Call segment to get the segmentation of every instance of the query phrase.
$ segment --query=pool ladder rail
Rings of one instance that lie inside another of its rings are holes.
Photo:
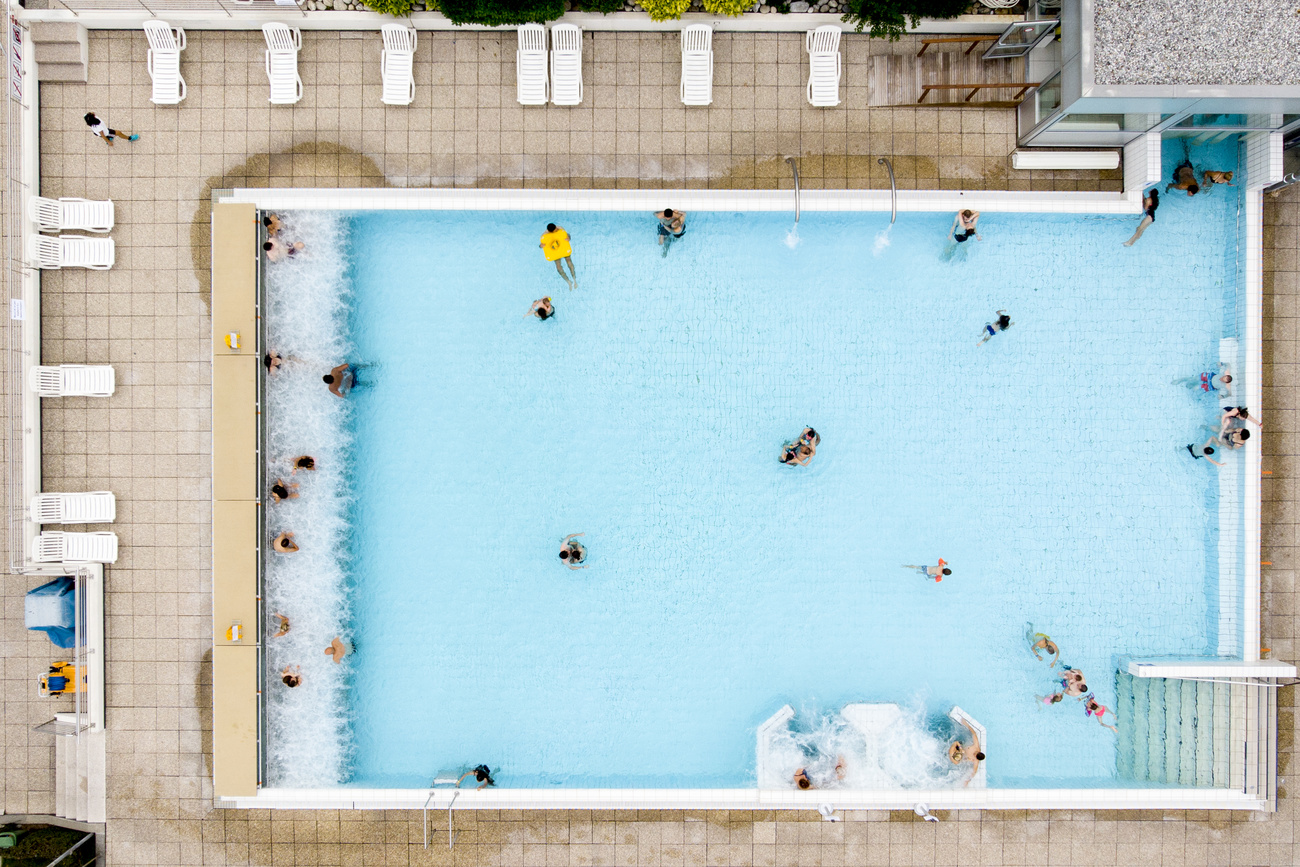
[[[789,156],[784,160],[790,165],[793,176],[795,199],[795,220],[796,226],[800,218],[800,183],[796,160],[793,156]]]
[[[450,800],[447,805],[448,815],[448,839],[449,849],[453,848],[457,834],[454,830],[452,811],[454,803],[461,791],[458,787],[460,778],[453,774],[440,773],[432,781],[423,810],[424,840],[424,849],[429,849],[430,837],[428,818],[429,805],[437,793],[439,786],[455,786]]]
[[[890,225],[895,223],[897,210],[896,208],[897,190],[895,176],[891,161],[886,158],[882,157],[877,160],[878,165],[883,165],[887,168],[891,185],[891,216]]]

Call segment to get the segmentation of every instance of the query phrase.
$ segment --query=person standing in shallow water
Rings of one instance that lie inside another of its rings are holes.
[[[1186,159],[1174,169],[1172,182],[1166,186],[1166,194],[1172,189],[1185,190],[1189,196],[1195,196],[1201,189],[1196,182],[1195,173],[1190,159]]]
[[[588,568],[586,565],[581,565],[585,560],[587,552],[584,546],[575,541],[576,537],[585,535],[585,533],[577,533],[568,535],[564,540],[559,555],[560,560],[572,570]]]
[[[558,274],[564,279],[570,290],[577,289],[576,271],[571,256],[572,252],[570,236],[564,228],[550,222],[546,228],[546,232],[542,235],[539,247],[543,250],[546,260],[554,263]],[[567,262],[572,279],[564,273],[563,264]]]
[[[957,213],[949,233],[949,238],[954,240],[958,243],[962,243],[968,240],[973,236],[978,240],[982,240],[982,236],[978,233],[977,228],[980,212],[966,209]],[[962,231],[957,233],[959,226]]]

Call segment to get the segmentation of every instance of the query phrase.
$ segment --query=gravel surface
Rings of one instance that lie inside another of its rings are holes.
[[[1100,84],[1127,85],[1300,85],[1300,3],[1295,0],[1095,0],[1095,81]]]

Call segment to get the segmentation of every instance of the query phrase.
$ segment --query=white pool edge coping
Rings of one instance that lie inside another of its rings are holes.
[[[217,798],[218,806],[241,808],[311,809],[446,809],[454,790],[458,809],[816,809],[827,802],[844,810],[910,809],[920,802],[939,810],[996,809],[1132,809],[1275,810],[1272,801],[1232,789],[1128,788],[1042,789],[996,788],[945,790],[827,790],[812,792],[758,789],[490,789],[486,790],[325,788],[321,789],[260,788],[256,797]],[[310,189],[304,188],[242,188],[214,191],[213,203],[240,202],[273,209],[655,211],[667,204],[684,210],[789,212],[794,219],[795,190],[628,190],[417,188]],[[967,208],[990,212],[1124,215],[1141,213],[1141,193],[1046,191],[950,191],[898,190],[896,205],[899,213],[949,211]],[[1245,447],[1244,523],[1245,529],[1243,660],[1252,663],[1260,658],[1260,437]],[[1245,354],[1248,379],[1245,395],[1257,407],[1262,393],[1262,185],[1253,185],[1245,192],[1247,225]],[[891,190],[804,190],[799,195],[801,212],[890,212]],[[1182,661],[1189,674],[1196,668],[1193,660]]]
[[[420,210],[424,209],[467,210],[655,211],[667,205],[685,211],[736,211],[789,212],[793,222],[796,196],[794,189],[762,190],[711,190],[687,189],[623,190],[430,188],[343,188],[339,189],[241,188],[215,192],[214,203],[254,203],[260,207],[279,209]],[[994,212],[1124,215],[1141,213],[1141,195],[1109,192],[951,191],[897,190],[898,213],[953,211],[966,208]],[[798,194],[802,212],[890,212],[891,190],[804,190]]]
[[[1235,790],[1178,788],[1078,789],[813,790],[777,789],[472,789],[368,789],[339,787],[327,789],[294,789],[262,788],[256,797],[216,798],[217,806],[244,809],[423,809],[446,809],[456,792],[455,809],[653,809],[816,810],[825,803],[840,811],[877,810],[909,810],[922,803],[932,810],[1115,809],[1219,810],[1224,809],[1265,811],[1272,808],[1265,800]]]

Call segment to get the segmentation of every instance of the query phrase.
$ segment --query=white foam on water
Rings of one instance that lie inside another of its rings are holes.
[[[797,222],[784,239],[785,244],[791,249],[795,249],[801,240],[798,234],[798,226]]]
[[[877,233],[874,239],[872,247],[872,254],[877,257],[881,255],[885,249],[891,245],[892,241],[891,237],[892,229],[892,224],[891,224]]]
[[[264,296],[267,346],[287,359],[279,372],[266,378],[268,436],[265,547],[282,531],[291,531],[300,550],[291,554],[265,554],[266,636],[267,785],[293,787],[321,787],[341,784],[349,777],[353,742],[348,697],[349,661],[337,665],[323,651],[336,635],[350,641],[349,521],[350,491],[348,476],[352,445],[349,403],[330,394],[320,377],[348,357],[348,301],[351,290],[347,252],[347,222],[342,215],[326,212],[280,213],[283,239],[305,242],[305,250],[293,259],[268,264]],[[299,498],[273,504],[268,488],[277,478],[300,483]],[[290,475],[290,460],[302,454],[314,456],[317,470]],[[286,665],[301,666],[302,684],[290,690],[280,679]],[[279,622],[268,616],[275,611],[289,617],[291,628],[287,636],[271,637]]]
[[[892,709],[892,713],[882,714],[880,726],[863,728],[852,724],[839,713],[797,714],[787,728],[772,734],[766,765],[770,778],[757,780],[760,788],[794,788],[794,771],[803,767],[817,789],[928,789],[960,786],[969,774],[970,766],[954,767],[947,757],[949,742],[930,722],[923,707],[903,708],[894,705],[879,705],[883,709]],[[843,779],[836,777],[835,766],[842,755],[845,771]],[[938,723],[946,727],[947,720]]]

